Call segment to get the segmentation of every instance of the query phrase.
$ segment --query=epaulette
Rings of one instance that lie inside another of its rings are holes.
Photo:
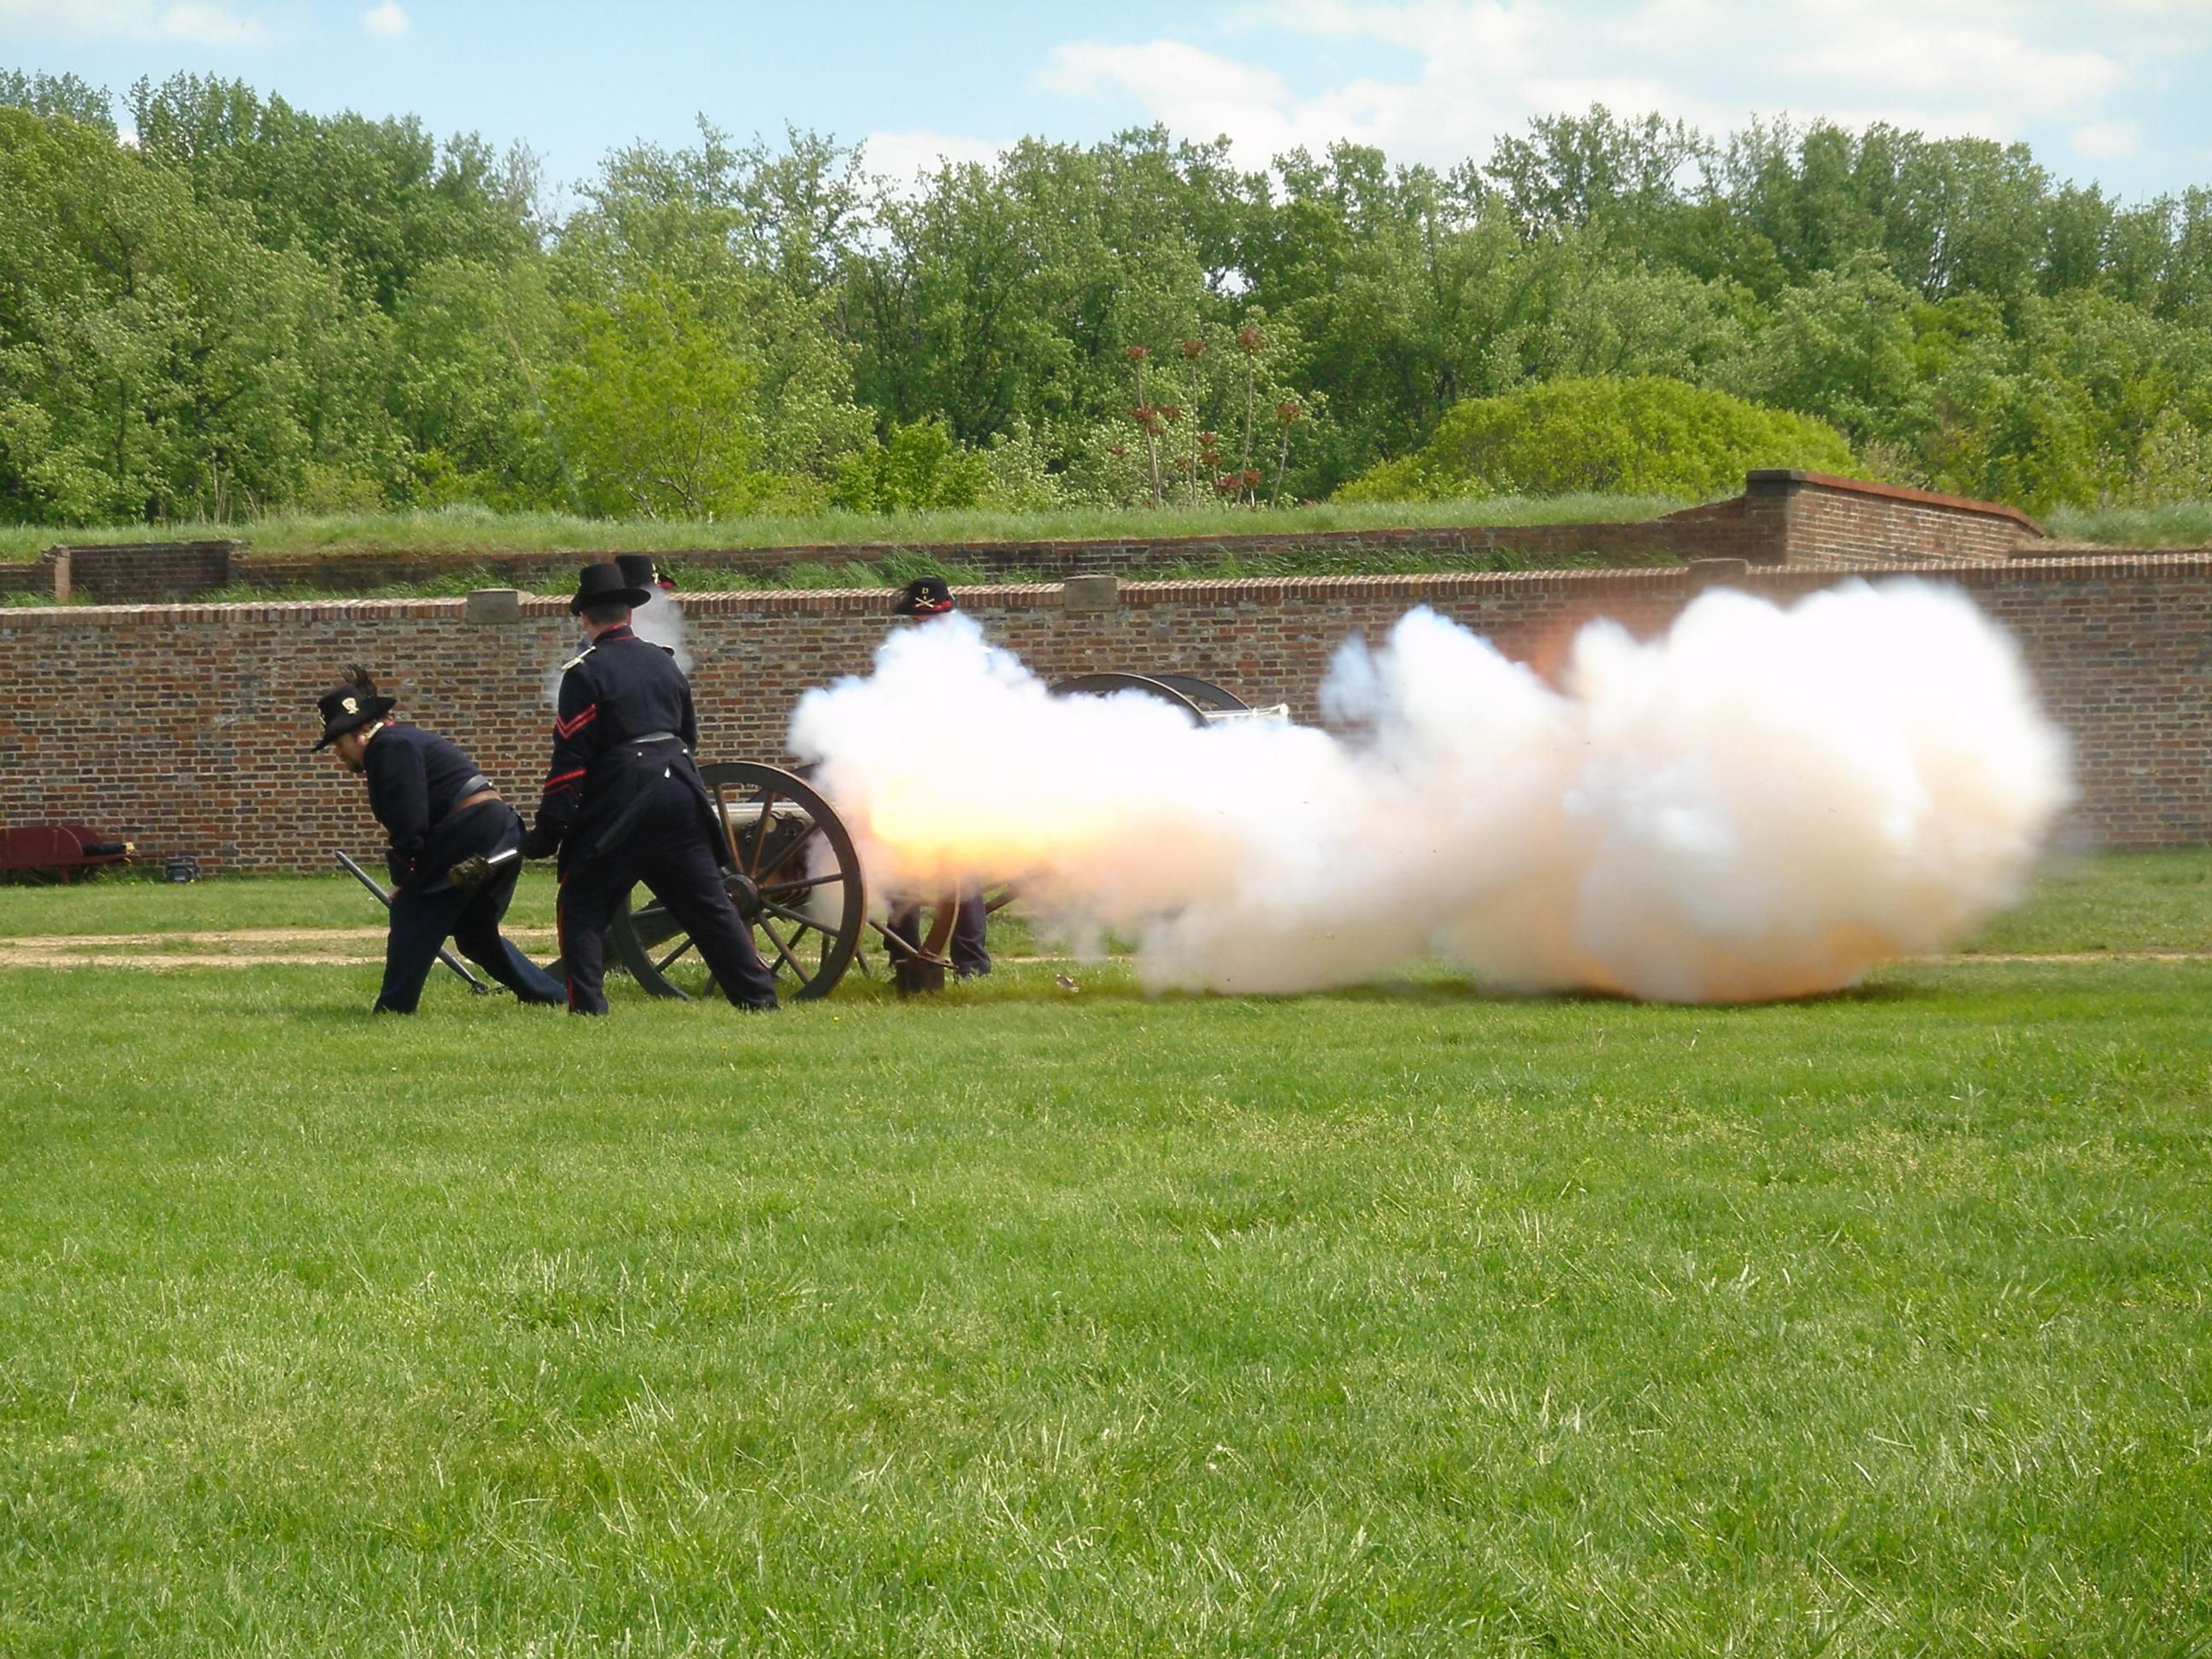
[[[562,665],[560,671],[563,674],[577,666],[596,649],[596,645],[588,646],[580,653]]]

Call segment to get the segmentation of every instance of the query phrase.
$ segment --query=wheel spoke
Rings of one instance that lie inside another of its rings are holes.
[[[762,907],[763,910],[796,924],[802,929],[810,929],[829,934],[833,931],[818,920],[803,912],[764,900]]]
[[[778,796],[774,787],[764,786],[758,800],[760,814],[752,839],[750,856],[743,860],[744,873],[757,881],[763,872],[759,866],[775,823],[773,806]]]
[[[813,890],[830,884],[844,882],[848,878],[842,872],[834,872],[824,875],[801,878],[792,878],[761,885],[758,890],[763,897],[772,895],[781,896]]]
[[[790,860],[792,854],[807,846],[816,834],[811,823],[802,833],[798,836],[771,861],[754,873],[757,880],[763,880],[784,866]]]
[[[737,848],[730,821],[730,805],[724,783],[718,781],[709,785],[711,800],[724,847],[734,866],[738,858]]]
[[[803,983],[807,980],[808,976],[784,941],[764,919],[759,919],[757,924],[769,938],[783,963],[788,967],[793,975]]]
[[[693,948],[694,940],[687,937],[677,949],[654,963],[655,970],[665,974],[671,964]]]

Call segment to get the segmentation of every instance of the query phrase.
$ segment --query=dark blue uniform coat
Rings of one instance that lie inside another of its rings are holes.
[[[413,1012],[440,948],[450,936],[462,951],[527,1003],[560,1001],[562,988],[499,933],[520,873],[519,858],[471,890],[454,890],[447,873],[458,860],[476,854],[489,858],[520,847],[522,825],[512,808],[495,799],[463,808],[459,803],[489,787],[471,758],[449,739],[410,726],[390,722],[373,731],[363,752],[363,774],[372,811],[388,833],[387,867],[393,884],[385,976],[375,1006],[381,1012]]]
[[[524,848],[533,857],[560,854],[560,927],[569,1006],[577,1012],[604,1013],[604,933],[625,896],[641,881],[659,898],[694,941],[726,997],[737,1006],[775,1007],[775,985],[723,882],[729,844],[692,757],[698,730],[689,684],[666,653],[621,626],[602,629],[592,647],[565,666],[557,702],[551,761],[537,820]]]

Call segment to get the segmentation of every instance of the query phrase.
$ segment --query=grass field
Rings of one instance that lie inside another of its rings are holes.
[[[0,526],[0,561],[29,562],[57,542],[94,543],[241,537],[261,553],[471,553],[590,550],[681,551],[693,549],[934,544],[1099,538],[1221,535],[1238,532],[1620,521],[1654,517],[1686,504],[1669,499],[1606,495],[1504,497],[1407,503],[1325,503],[1263,512],[1234,508],[1071,509],[1035,514],[941,510],[882,515],[835,512],[804,517],[763,516],[720,520],[608,520],[556,514],[501,514],[476,507],[331,515],[277,514],[240,523],[170,522],[98,526]],[[2212,502],[2195,501],[2151,508],[2055,509],[2046,526],[2059,538],[2122,546],[2212,545]]]
[[[1419,503],[1328,503],[1270,510],[1228,507],[1143,509],[1076,508],[1022,514],[975,510],[939,510],[882,514],[832,512],[801,517],[759,516],[722,520],[600,520],[557,514],[501,514],[476,507],[320,516],[285,514],[232,523],[176,522],[74,527],[0,526],[0,558],[28,561],[58,542],[95,543],[242,537],[259,553],[468,553],[589,550],[680,551],[684,550],[986,542],[1491,525],[1616,521],[1653,517],[1686,504],[1671,499],[1607,495],[1504,497]]]
[[[370,1023],[371,967],[0,975],[0,1652],[501,1654],[2200,1653],[2212,1649],[2211,963],[2124,954],[2212,950],[2212,855],[2077,859],[1966,957],[1886,969],[1852,994],[1742,1011],[1487,997],[1431,970],[1379,988],[1289,1000],[1139,997],[1122,965],[1027,963],[921,1005],[862,983],[767,1019],[626,999],[591,1024],[434,987],[417,1020]],[[343,927],[374,920],[364,897],[334,880],[0,890],[0,936]]]

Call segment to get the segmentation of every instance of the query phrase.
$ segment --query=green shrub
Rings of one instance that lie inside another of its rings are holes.
[[[1421,451],[1374,468],[1336,493],[1340,501],[1439,500],[1505,495],[1627,494],[1701,500],[1739,490],[1747,469],[1790,466],[1837,474],[1856,471],[1850,444],[1833,428],[1810,417],[1766,409],[1736,398],[1662,376],[1624,379],[1603,377],[1554,380],[1499,397],[1464,401],[1446,413]]]
[[[887,441],[850,453],[840,462],[830,504],[854,512],[887,514],[905,511],[974,507],[984,498],[993,477],[987,457],[959,446],[939,422],[927,421],[894,427]]]

